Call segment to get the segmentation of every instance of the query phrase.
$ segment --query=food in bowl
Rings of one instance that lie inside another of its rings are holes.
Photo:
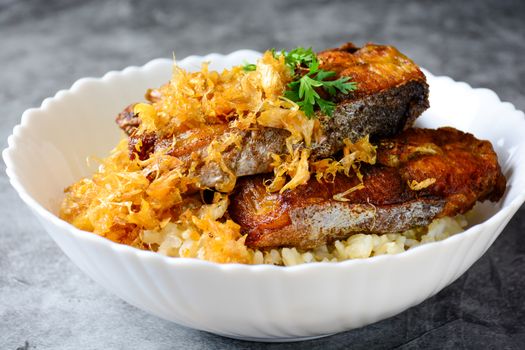
[[[415,227],[425,227],[437,218],[452,217],[464,213],[473,207],[476,202],[487,199],[498,201],[505,189],[505,181],[490,142],[478,140],[471,135],[452,128],[428,129],[410,128],[394,137],[380,139],[378,146],[375,165],[362,164],[359,174],[351,173],[347,176],[335,176],[329,182],[313,178],[291,191],[269,193],[264,186],[265,175],[240,178],[236,190],[231,197],[230,216],[241,225],[242,231],[247,233],[246,245],[261,249],[288,246],[309,249],[341,239],[347,238],[349,232],[384,234],[409,230]]]
[[[114,241],[172,256],[193,257],[218,262],[289,264],[314,261],[333,261],[399,252],[423,242],[444,238],[461,230],[467,224],[462,216],[479,200],[499,200],[505,188],[505,181],[490,144],[453,129],[425,130],[410,129],[414,121],[428,106],[428,87],[423,74],[415,64],[393,47],[368,44],[361,48],[348,44],[315,55],[311,50],[299,48],[288,52],[267,51],[256,64],[250,63],[219,72],[210,71],[205,63],[200,72],[186,72],[175,65],[170,83],[146,93],[147,102],[130,105],[117,116],[117,123],[127,134],[92,177],[83,179],[67,188],[59,216],[81,229],[91,231]],[[334,230],[334,217],[321,220],[313,231],[304,219],[287,231],[295,208],[317,215],[316,202],[321,203],[322,213],[332,206],[346,207],[360,205],[362,209],[337,213],[337,218],[354,221],[355,225],[342,224]],[[376,225],[377,212],[400,216],[401,220],[389,220],[399,225]],[[244,195],[246,188],[257,188],[256,196]],[[283,198],[287,196],[296,197],[292,209]],[[385,201],[373,203],[373,197],[384,193]],[[397,186],[381,186],[383,178]],[[408,142],[411,134],[424,136]],[[304,188],[317,190],[302,196]],[[395,211],[408,206],[413,209],[404,212]],[[448,136],[458,139],[449,145]],[[396,155],[391,149],[403,149]],[[338,190],[324,190],[323,186]]]

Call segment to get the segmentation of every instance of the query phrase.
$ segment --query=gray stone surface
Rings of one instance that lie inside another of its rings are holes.
[[[525,109],[525,3],[518,1],[372,1],[368,2],[332,1],[151,1],[30,1],[0,0],[0,140],[2,149],[6,146],[6,139],[26,108],[39,105],[42,100],[84,76],[100,76],[107,71],[144,63],[155,57],[170,57],[174,49],[178,57],[211,52],[226,53],[239,48],[265,49],[271,47],[288,48],[300,45],[322,49],[350,40],[360,43],[371,41],[393,44],[431,71],[495,90],[503,100],[511,101],[520,109]],[[313,341],[293,344],[261,344],[236,341],[184,328],[149,315],[125,303],[98,286],[73,265],[49,238],[8,184],[2,162],[0,180],[0,349],[131,349],[222,349],[267,348],[271,349],[380,348],[471,348],[518,349],[524,347],[525,339],[525,209],[521,209],[491,248],[465,275],[431,299],[399,315],[364,328]]]

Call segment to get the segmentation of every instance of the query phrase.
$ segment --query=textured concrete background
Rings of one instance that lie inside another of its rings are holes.
[[[0,140],[2,149],[6,146],[6,139],[26,108],[39,105],[42,100],[84,76],[100,76],[109,70],[142,64],[155,57],[170,57],[174,49],[180,59],[190,54],[225,53],[241,48],[261,50],[272,47],[289,48],[301,45],[320,49],[334,46],[349,40],[360,44],[369,41],[393,44],[432,72],[495,90],[503,100],[511,101],[520,109],[525,109],[525,2],[500,0],[471,2],[391,1],[352,2],[346,1],[223,1],[212,4],[207,1],[114,1],[28,1],[0,0]],[[2,162],[0,180],[0,349],[131,349],[222,349],[267,348],[271,349],[380,348],[482,348],[513,349],[524,348],[525,337],[525,209],[521,209],[489,251],[460,279],[431,299],[397,316],[364,328],[305,343],[268,345],[236,341],[184,328],[149,315],[121,301],[94,283],[69,261],[45,233],[8,184]]]

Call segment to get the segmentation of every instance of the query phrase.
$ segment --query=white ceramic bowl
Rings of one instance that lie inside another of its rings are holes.
[[[27,110],[8,141],[9,146],[3,153],[11,183],[63,251],[84,271],[96,281],[129,303],[160,317],[190,327],[236,338],[263,340],[297,340],[339,332],[366,325],[398,313],[427,299],[458,278],[487,250],[525,199],[525,115],[508,103],[501,102],[494,92],[486,89],[475,89],[446,77],[435,77],[428,73],[431,107],[417,122],[418,126],[433,127],[448,125],[474,133],[477,137],[492,140],[508,182],[508,188],[500,203],[480,205],[477,209],[477,217],[467,231],[440,242],[424,245],[395,256],[383,256],[337,263],[316,263],[290,267],[233,265],[221,265],[193,259],[172,258],[114,243],[91,233],[81,231],[56,217],[64,187],[95,171],[85,163],[88,156],[104,157],[120,138],[121,133],[114,123],[114,117],[129,103],[142,100],[145,89],[161,85],[170,78],[172,61],[158,58],[141,67],[130,67],[118,72],[110,72],[100,79],[87,78],[77,81],[71,88],[45,100],[40,108]],[[253,51],[241,50],[225,56],[214,54],[203,57],[191,56],[177,63],[185,69],[199,69],[201,61],[210,61],[212,69],[222,69],[247,60],[254,61],[260,54]]]

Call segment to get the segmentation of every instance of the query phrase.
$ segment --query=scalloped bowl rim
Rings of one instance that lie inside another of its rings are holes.
[[[74,82],[70,89],[59,90],[54,96],[44,99],[40,107],[27,109],[22,115],[21,122],[13,128],[13,133],[8,138],[8,147],[2,151],[2,155],[6,165],[6,172],[11,184],[24,202],[32,209],[39,213],[42,217],[56,225],[70,232],[77,238],[109,246],[115,253],[133,254],[142,259],[155,259],[164,263],[185,266],[190,265],[227,271],[238,270],[255,272],[260,271],[300,271],[323,268],[349,268],[355,265],[372,264],[391,259],[407,259],[412,255],[421,253],[439,246],[453,245],[455,241],[479,234],[485,224],[500,220],[506,217],[510,219],[525,201],[525,188],[507,205],[501,208],[493,215],[479,223],[472,226],[459,234],[452,236],[440,241],[423,244],[394,255],[385,255],[375,256],[363,259],[353,259],[337,262],[322,262],[308,263],[291,266],[278,266],[266,264],[254,265],[235,263],[216,263],[195,258],[173,258],[152,251],[142,250],[126,245],[114,242],[91,232],[81,230],[62,220],[50,211],[46,209],[26,191],[25,187],[19,182],[15,173],[11,170],[13,162],[11,155],[16,146],[18,131],[29,124],[29,115],[38,110],[45,111],[51,102],[59,101],[68,94],[75,93],[85,82],[100,81],[106,81],[115,75],[123,75],[136,70],[145,70],[152,66],[173,61],[166,58],[156,58],[141,66],[129,66],[121,70],[111,70],[99,78],[89,77],[82,78]],[[221,57],[235,55],[260,55],[258,51],[244,49],[235,51],[227,55],[213,53],[202,56],[194,55],[184,58],[181,62],[188,60],[212,61],[214,57]],[[521,111],[517,110],[511,102],[503,102],[494,91],[484,88],[473,88],[468,83],[456,81],[447,76],[433,76],[438,79],[446,79],[456,83],[464,84],[472,90],[489,92],[496,97],[498,103],[505,104],[525,119],[525,114]],[[433,75],[426,70],[422,69],[428,77]]]

